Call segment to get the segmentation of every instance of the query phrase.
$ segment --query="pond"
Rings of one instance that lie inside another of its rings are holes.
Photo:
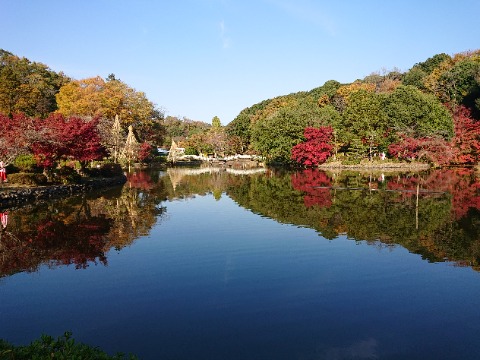
[[[70,330],[76,340],[110,352],[134,353],[142,359],[478,359],[480,327],[480,179],[471,169],[448,169],[419,173],[377,173],[265,170],[238,171],[213,168],[172,168],[167,170],[129,173],[127,185],[107,191],[3,211],[0,238],[0,337],[16,345],[27,344],[44,333],[57,337]]]

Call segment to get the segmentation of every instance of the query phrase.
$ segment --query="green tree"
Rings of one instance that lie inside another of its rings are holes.
[[[421,92],[420,90],[413,86],[400,86],[393,92],[385,97],[382,106],[383,110],[389,118],[388,122],[396,132],[404,133],[411,137],[423,137],[436,135],[448,140],[453,136],[454,130],[453,120],[451,115],[435,96]]]
[[[338,81],[334,80],[328,80],[321,86],[313,89],[308,92],[308,96],[309,95],[313,97],[317,100],[324,95],[326,95],[330,97],[334,96],[336,92],[341,85]]]
[[[480,74],[480,51],[457,62],[447,71],[440,76],[438,81],[439,91],[444,102],[450,102],[456,105],[462,104],[471,109],[475,109],[475,102],[480,96],[480,85],[478,81],[478,78]]]
[[[349,95],[349,102],[343,114],[343,133],[346,138],[345,140],[351,140],[356,139],[357,144],[359,139],[365,145],[369,159],[372,159],[375,149],[384,142],[385,133],[388,126],[387,119],[383,111],[382,106],[381,97],[375,93],[361,89]]]
[[[211,125],[205,122],[199,121],[195,121],[185,117],[181,118],[176,117],[172,116],[167,116],[162,122],[162,126],[165,130],[165,137],[163,143],[166,146],[170,146],[172,140],[183,141],[188,138],[196,134],[204,133],[210,129]]]
[[[443,63],[443,62],[451,60],[450,56],[444,53],[440,53],[433,56],[429,58],[423,62],[418,63],[414,65],[414,68],[418,68],[425,72],[426,74],[430,74],[431,73]]]
[[[251,124],[250,116],[246,112],[242,111],[235,119],[226,126],[226,131],[227,135],[231,138],[236,138],[235,142],[238,143],[239,152],[241,153],[245,152],[248,148],[250,144],[251,134],[250,128]]]
[[[305,119],[299,118],[289,108],[285,108],[279,110],[275,115],[258,121],[252,128],[252,142],[254,149],[267,158],[268,162],[277,161],[286,163],[290,162],[291,148],[304,140],[303,134],[306,124]]]
[[[439,68],[444,66],[452,60],[450,56],[446,54],[442,53],[427,59],[426,61],[415,64],[411,69],[404,74],[402,83],[405,85],[411,85],[416,87],[424,91],[429,91],[428,87],[426,83],[427,82],[431,81],[430,76],[434,71],[438,72]]]
[[[220,128],[221,126],[221,122],[219,118],[217,117],[219,116],[214,116],[212,120],[212,127],[215,128]]]
[[[428,74],[419,67],[414,67],[408,71],[405,75],[403,81],[403,85],[409,85],[417,87],[417,88],[422,90],[426,90],[426,88],[424,84],[424,79],[427,75]]]
[[[253,105],[242,110],[237,117],[226,126],[226,131],[229,137],[236,137],[236,143],[240,138],[240,144],[242,153],[248,150],[251,146],[251,129],[254,123],[253,119],[257,117],[256,114],[261,111],[272,102],[272,99],[268,99]]]

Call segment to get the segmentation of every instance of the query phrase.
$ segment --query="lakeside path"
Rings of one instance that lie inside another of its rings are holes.
[[[126,181],[126,176],[117,176],[119,177],[105,178],[94,178],[82,180],[82,183],[76,184],[61,185],[41,186],[32,187],[28,186],[21,186],[11,185],[7,183],[0,185],[0,210],[11,208],[50,199],[67,197],[86,192],[123,185]]]

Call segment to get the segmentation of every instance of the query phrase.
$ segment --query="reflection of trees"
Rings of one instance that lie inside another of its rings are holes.
[[[168,184],[164,185],[169,189],[168,194],[168,199],[179,198],[187,198],[196,195],[205,195],[211,193],[218,200],[226,190],[244,176],[248,171],[244,171],[240,170],[231,172],[224,168],[207,166],[192,168],[183,167],[169,168],[167,171],[167,175],[163,180]]]
[[[371,241],[376,244],[380,241],[389,245],[398,244],[430,261],[442,261],[448,259],[460,265],[467,264],[477,268],[480,263],[480,199],[478,195],[479,184],[471,171],[463,169],[447,169],[418,174],[394,175],[362,175],[347,172],[328,176],[319,170],[307,170],[291,174],[278,173],[274,176],[248,180],[235,188],[229,188],[228,194],[242,206],[281,222],[310,227],[316,230],[325,238],[332,239],[341,234],[346,234],[350,239]]]
[[[114,247],[118,249],[127,246],[140,236],[147,235],[152,227],[164,213],[166,209],[159,204],[165,199],[164,184],[156,178],[152,179],[147,173],[128,175],[129,180],[125,186],[112,189],[99,195],[91,194],[41,205],[14,210],[10,212],[8,225],[0,234],[0,277],[22,271],[36,271],[40,265],[56,266],[73,264],[78,268],[85,268],[90,263],[108,264],[106,254],[110,248]]]
[[[91,206],[93,213],[107,213],[114,223],[111,230],[107,235],[107,246],[119,249],[129,245],[138,237],[148,235],[151,229],[157,221],[165,212],[165,207],[159,205],[166,199],[166,195],[163,182],[158,180],[158,176],[153,176],[153,173],[139,171],[127,174],[127,182],[122,188],[118,188],[119,193],[110,193],[96,199]]]
[[[129,245],[140,236],[147,235],[156,222],[167,213],[162,204],[164,200],[210,194],[218,195],[225,193],[240,205],[254,212],[278,221],[313,228],[326,239],[333,239],[344,233],[351,239],[368,241],[373,244],[392,246],[398,244],[430,261],[450,260],[461,266],[471,266],[480,270],[480,209],[479,184],[473,172],[462,169],[448,169],[417,174],[393,175],[361,175],[354,173],[327,174],[316,170],[293,172],[268,170],[266,174],[242,175],[221,171],[175,172],[172,177],[160,172],[140,172],[129,174],[127,184],[98,195],[90,195],[41,205],[37,207],[11,210],[8,225],[0,234],[0,276],[22,271],[35,271],[42,263],[52,266],[73,264],[80,268],[94,262],[107,264],[106,253],[113,247],[119,249]]]
[[[36,219],[34,218],[18,227],[13,224],[9,224],[9,228],[0,233],[0,276],[12,274],[21,271],[34,271],[42,264],[53,266],[74,264],[78,268],[86,268],[90,262],[106,264],[107,260],[104,252],[106,240],[105,236],[111,228],[113,221],[102,216],[92,216],[87,218],[69,219],[51,213]]]

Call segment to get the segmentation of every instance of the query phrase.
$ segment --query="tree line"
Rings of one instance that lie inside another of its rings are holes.
[[[307,166],[315,166],[319,163],[334,160],[346,163],[359,163],[366,160],[372,160],[379,154],[405,161],[426,161],[436,165],[457,164],[470,164],[478,162],[480,132],[480,49],[452,55],[438,54],[402,73],[398,69],[371,74],[346,85],[332,79],[314,89],[268,99],[244,109],[227,127],[227,133],[238,138],[244,148],[262,155],[270,162],[297,163]]]

